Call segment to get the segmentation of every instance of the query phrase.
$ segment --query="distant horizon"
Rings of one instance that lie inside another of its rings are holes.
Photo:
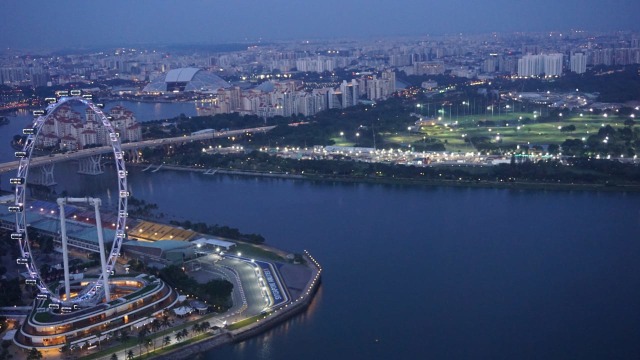
[[[71,49],[89,47],[136,46],[143,44],[181,44],[188,43],[207,44],[266,40],[271,41],[289,41],[299,39],[373,38],[435,34],[541,33],[574,29],[588,29],[593,32],[640,31],[640,24],[637,20],[640,4],[637,0],[618,0],[614,5],[605,0],[525,0],[517,2],[509,0],[449,0],[445,2],[429,2],[422,0],[325,0],[321,2],[297,2],[289,0],[238,0],[230,3],[217,0],[141,0],[133,2],[125,0],[112,0],[108,2],[79,2],[71,0],[44,1],[5,0],[0,18],[0,48],[4,50]]]
[[[495,31],[471,33],[429,33],[419,34],[375,35],[340,37],[312,37],[290,38],[274,38],[238,39],[199,41],[190,39],[179,42],[142,42],[91,44],[73,46],[20,48],[14,47],[0,48],[0,54],[11,52],[30,52],[36,55],[44,55],[54,53],[65,53],[83,51],[95,51],[121,48],[125,49],[139,47],[149,51],[152,47],[164,48],[183,47],[187,49],[194,47],[208,47],[236,45],[274,45],[308,41],[308,45],[345,41],[374,41],[399,39],[404,38],[408,40],[419,40],[430,37],[437,38],[459,36],[463,37],[472,36],[479,36],[495,34],[506,36],[513,35],[539,35],[551,33],[557,33],[561,34],[579,31],[589,34],[608,35],[613,35],[617,33],[632,34],[640,34],[639,30],[624,29],[608,31],[581,29],[569,29],[565,30],[555,29],[556,30],[533,31]]]

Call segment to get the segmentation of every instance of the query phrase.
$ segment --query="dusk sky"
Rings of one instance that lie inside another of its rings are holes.
[[[347,38],[375,36],[414,35],[453,33],[470,33],[567,30],[572,29],[597,30],[640,30],[640,0],[449,0],[443,1],[421,0],[294,0],[112,0],[108,1],[40,0],[3,0],[0,15],[0,44],[1,48],[30,49],[52,49],[94,46],[120,46],[142,44],[215,43],[262,39],[269,40]]]

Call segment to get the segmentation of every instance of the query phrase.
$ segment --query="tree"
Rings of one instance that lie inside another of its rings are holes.
[[[553,155],[558,154],[559,150],[560,150],[560,146],[556,144],[551,144],[549,145],[548,146],[548,152]]]
[[[157,319],[154,319],[151,324],[151,327],[154,332],[159,330],[161,326],[161,321]]]
[[[561,145],[564,153],[568,155],[581,155],[584,150],[585,146],[584,142],[580,139],[566,139]]]
[[[102,332],[100,330],[94,329],[95,330],[91,331],[92,335],[93,335],[97,338],[98,342],[98,347],[102,346],[101,345],[101,336]]]
[[[151,345],[152,347],[152,343],[155,344],[151,339],[147,338],[146,337],[144,345],[146,349],[147,354],[150,350]]]
[[[165,313],[162,317],[161,324],[164,327],[169,327],[171,323],[168,315],[166,314]]]
[[[127,360],[132,360],[134,359],[134,355],[133,350],[130,349],[127,353]]]
[[[200,324],[200,330],[203,332],[207,331],[211,326],[209,322],[207,321],[205,321]]]
[[[32,347],[28,354],[27,359],[28,360],[35,360],[42,359],[43,357],[42,353],[34,347],[33,349]]]
[[[60,352],[64,355],[63,356],[67,354],[71,349],[71,345],[69,340],[67,340],[65,344],[60,348]]]
[[[116,354],[115,353],[111,355],[110,360],[118,360],[118,358]]]
[[[163,348],[171,343],[171,338],[169,336],[165,336],[163,339]]]
[[[179,342],[182,340],[183,336],[182,331],[178,331],[175,335],[176,341]]]
[[[146,326],[139,331],[138,336],[139,349],[139,353],[142,354],[142,350],[141,349],[143,344],[145,344],[147,340],[147,335],[149,332],[149,331]]]

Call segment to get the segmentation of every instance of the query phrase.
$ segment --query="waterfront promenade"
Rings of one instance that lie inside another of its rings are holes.
[[[193,315],[183,318],[176,317],[170,327],[150,334],[145,338],[147,342],[143,344],[138,341],[125,347],[116,343],[112,346],[106,345],[101,351],[91,350],[84,350],[63,354],[56,350],[48,351],[44,354],[46,359],[91,359],[112,360],[114,353],[118,359],[128,359],[131,351],[135,359],[143,358],[172,359],[186,359],[224,344],[241,341],[266,331],[306,309],[311,302],[320,284],[322,269],[320,265],[306,250],[302,256],[311,272],[299,296],[267,312],[252,316],[245,315],[246,304],[237,304],[225,314],[219,314]],[[194,332],[194,325],[200,324],[206,321],[211,324],[211,328],[204,332]],[[26,359],[28,353],[12,348],[11,353],[14,359]],[[182,329],[187,329],[188,335],[175,337]],[[130,333],[131,338],[136,338],[137,333]]]

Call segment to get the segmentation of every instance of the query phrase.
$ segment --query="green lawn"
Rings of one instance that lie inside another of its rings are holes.
[[[330,139],[333,140],[335,144],[333,145],[336,146],[341,146],[350,147],[355,145],[356,144],[347,140],[343,137],[334,137]]]
[[[268,251],[256,246],[249,244],[237,242],[233,252],[240,252],[243,257],[253,258],[265,260],[277,261],[282,262],[286,260],[280,256],[272,252]]]
[[[471,138],[476,137],[489,137],[491,141],[510,146],[520,144],[560,144],[567,139],[582,138],[587,138],[591,135],[596,134],[602,126],[610,125],[614,127],[624,127],[624,118],[614,116],[606,117],[602,115],[576,114],[562,118],[554,122],[524,124],[519,118],[529,117],[533,121],[533,115],[529,113],[525,114],[517,113],[513,114],[488,116],[469,116],[459,117],[457,125],[443,126],[450,123],[448,118],[444,119],[441,124],[430,126],[425,126],[417,133],[404,132],[406,133],[387,134],[384,139],[387,143],[410,144],[431,139],[437,139],[443,142],[448,151],[458,151],[465,152],[474,150],[470,144],[464,142],[465,137]],[[505,126],[480,126],[479,121],[506,121]],[[572,132],[561,132],[560,128],[573,124],[577,129]],[[452,122],[456,121],[454,116]]]
[[[235,330],[251,324],[262,319],[266,319],[266,315],[261,314],[248,318],[244,319],[235,323],[228,325],[227,328],[229,330]]]

